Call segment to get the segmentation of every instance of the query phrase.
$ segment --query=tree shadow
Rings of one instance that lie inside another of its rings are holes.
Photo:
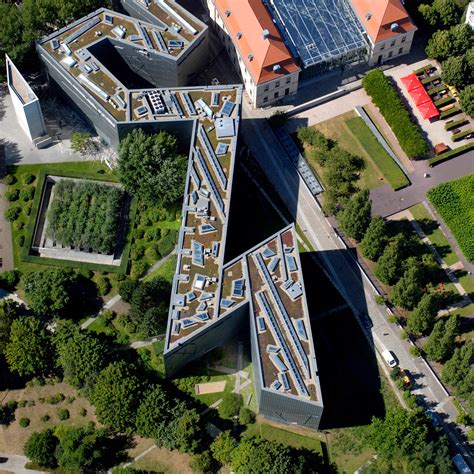
[[[0,140],[0,144],[4,146],[5,161],[7,166],[19,164],[23,157],[17,143],[12,142],[2,138]]]

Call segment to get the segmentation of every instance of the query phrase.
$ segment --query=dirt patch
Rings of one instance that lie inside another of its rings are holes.
[[[224,381],[212,382],[196,384],[195,387],[195,391],[196,395],[200,395],[207,394],[222,392],[225,390],[226,383],[225,379]]]
[[[26,402],[26,406],[17,408],[14,421],[8,426],[0,425],[0,452],[15,454],[23,454],[23,446],[31,434],[36,431],[40,431],[46,428],[53,428],[59,425],[71,425],[84,424],[89,421],[97,422],[94,413],[94,409],[86,399],[80,398],[78,392],[67,384],[62,383],[40,387],[28,387],[23,389],[0,392],[0,399],[3,404],[12,399],[18,402]],[[46,400],[40,401],[59,394],[64,395],[65,399],[57,404],[46,403]],[[70,418],[64,421],[60,421],[57,414],[59,409],[67,409],[70,414]],[[19,424],[21,417],[30,419],[30,425],[26,428],[22,428]],[[87,411],[86,417],[79,414],[83,408]],[[46,421],[41,420],[46,414],[51,418]]]
[[[177,473],[182,474],[193,474],[189,464],[191,457],[189,454],[184,454],[174,450],[173,451],[163,448],[155,448],[130,466],[135,469],[140,469],[155,472],[161,472],[165,474],[173,474]]]

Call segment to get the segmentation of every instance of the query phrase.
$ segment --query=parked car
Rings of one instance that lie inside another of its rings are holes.
[[[382,356],[389,367],[392,368],[396,367],[398,364],[398,363],[392,351],[386,350],[385,349],[382,353]]]
[[[373,323],[370,317],[367,313],[363,312],[361,313],[359,313],[359,317],[364,328],[369,329],[370,329],[373,327]]]

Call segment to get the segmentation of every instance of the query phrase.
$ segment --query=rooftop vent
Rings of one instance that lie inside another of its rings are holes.
[[[278,72],[282,69],[281,68],[280,64],[275,64],[273,67],[273,72]]]
[[[397,23],[392,23],[390,28],[391,28],[392,33],[393,32],[395,32],[399,30],[399,24]]]
[[[229,17],[231,12],[228,8],[225,12],[226,17]]]
[[[262,33],[262,38],[264,39],[268,39],[268,38],[270,34],[269,30],[268,29],[264,29]]]
[[[238,39],[241,39],[242,35],[242,33],[241,32],[237,32],[237,35],[236,35]]]
[[[372,15],[372,14],[370,11],[366,13],[365,18],[367,21],[371,19]]]
[[[248,56],[248,60],[251,61],[252,61],[254,57],[252,53],[249,53]]]

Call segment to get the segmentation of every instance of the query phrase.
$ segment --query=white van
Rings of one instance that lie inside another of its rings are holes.
[[[393,368],[397,366],[397,362],[392,352],[388,350],[384,350],[382,353],[382,356],[387,364],[389,365],[389,367]]]

